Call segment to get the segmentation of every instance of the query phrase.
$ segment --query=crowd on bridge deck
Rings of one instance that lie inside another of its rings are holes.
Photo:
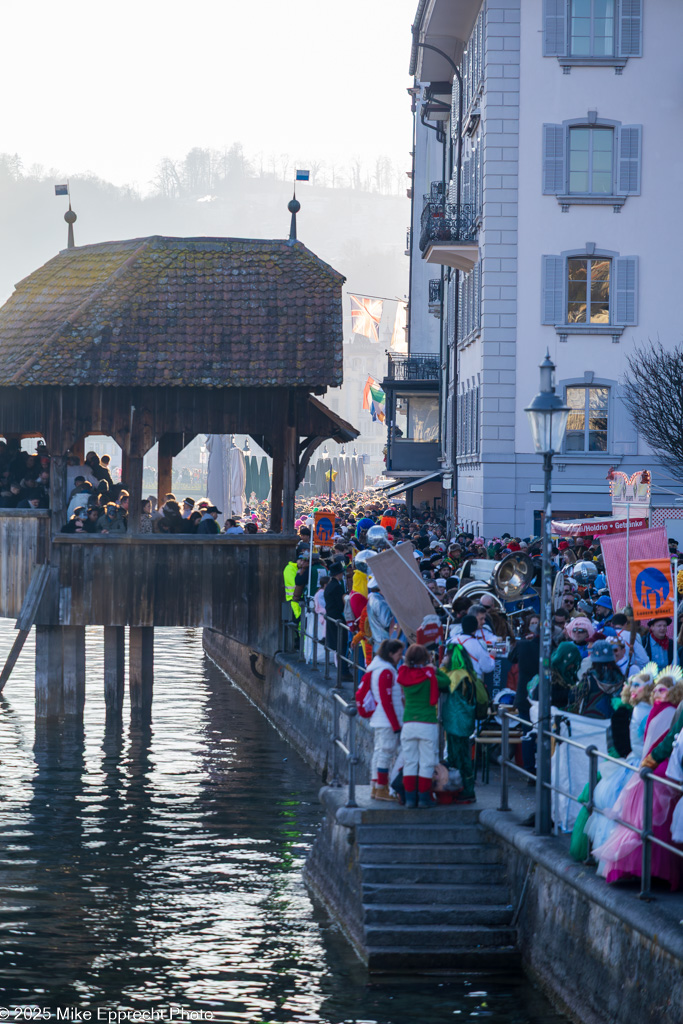
[[[50,459],[46,448],[39,443],[34,453],[23,451],[19,439],[9,439],[8,441],[0,440],[0,509],[48,509],[49,502]]]
[[[429,808],[435,802],[475,802],[473,760],[478,732],[500,721],[500,705],[507,704],[523,723],[532,723],[538,692],[540,625],[538,598],[520,612],[507,606],[485,585],[475,597],[458,596],[460,571],[470,558],[499,562],[511,554],[527,555],[537,571],[535,585],[540,584],[541,538],[503,535],[488,539],[458,530],[451,536],[437,510],[407,512],[404,506],[387,506],[369,493],[297,502],[299,543],[284,572],[285,593],[309,661],[312,656],[313,616],[317,616],[318,660],[326,645],[335,664],[337,650],[347,657],[358,646],[358,676],[344,660],[340,679],[353,682],[359,714],[369,718],[375,743],[371,782],[373,798]],[[609,817],[610,812],[637,828],[642,825],[644,781],[632,768],[650,767],[656,776],[683,780],[683,674],[677,664],[683,659],[683,627],[674,638],[671,619],[663,615],[640,623],[630,607],[613,608],[599,537],[555,539],[552,551],[552,572],[564,576],[552,616],[551,696],[555,727],[569,735],[576,722],[602,729],[603,749],[620,763],[601,760],[594,805],[607,813],[573,813],[572,855],[580,861],[588,856],[588,838],[600,873],[610,882],[640,876],[642,844],[638,833]],[[433,614],[409,644],[372,572],[373,546],[379,549],[410,541],[421,577],[432,596]],[[654,835],[683,849],[683,805],[676,790],[654,784]],[[652,848],[652,873],[655,883],[678,889],[682,859],[660,847]],[[312,513],[315,506],[335,512],[335,534],[327,547],[313,548],[308,594]],[[533,776],[536,766],[536,727],[520,723],[515,757]],[[438,749],[437,708],[445,734],[445,748]],[[370,541],[378,526],[386,531],[386,540]],[[683,595],[683,571],[678,577],[679,600]],[[670,539],[670,554],[677,554],[678,543]],[[587,801],[587,789],[576,798]]]

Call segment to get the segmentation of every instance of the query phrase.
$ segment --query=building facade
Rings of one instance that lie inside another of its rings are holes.
[[[674,346],[681,341],[676,291],[679,269],[677,233],[683,210],[683,195],[675,184],[682,110],[676,45],[683,29],[683,4],[670,0],[420,0],[413,29],[411,72],[415,77],[414,203],[419,182],[429,182],[422,208],[422,237],[411,249],[411,352],[433,345],[433,335],[418,325],[415,304],[426,308],[423,280],[442,275],[441,469],[445,478],[454,473],[451,507],[455,521],[488,537],[506,530],[523,535],[538,533],[543,478],[524,410],[539,387],[538,366],[548,349],[556,366],[556,387],[571,409],[564,451],[556,456],[552,503],[557,516],[610,512],[609,488],[605,478],[611,465],[627,473],[651,469],[654,497],[665,488],[681,491],[643,441],[623,401],[622,384],[633,352],[655,340]]]

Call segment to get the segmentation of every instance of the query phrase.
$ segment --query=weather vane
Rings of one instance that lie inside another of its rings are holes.
[[[75,248],[73,225],[77,218],[71,207],[70,191],[69,181],[64,184],[55,185],[55,196],[61,196],[66,195],[69,199],[69,206],[67,212],[63,215],[68,227],[67,249]]]
[[[296,216],[302,206],[296,198],[296,181],[303,181],[308,182],[310,177],[310,170],[297,170],[295,173],[295,180],[292,200],[288,204],[288,209],[291,214],[291,223],[290,228],[289,243],[292,244],[297,240],[296,225]]]

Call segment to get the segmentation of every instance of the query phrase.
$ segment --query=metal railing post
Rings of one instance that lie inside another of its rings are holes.
[[[312,645],[313,643],[312,652],[312,669],[317,672],[318,666],[318,616],[315,611],[315,607],[313,605],[313,632]]]
[[[324,615],[326,630],[325,628],[324,648],[324,677],[326,681],[329,679],[330,653],[328,642],[328,624],[329,620],[326,614]]]
[[[338,771],[338,741],[340,740],[339,723],[339,708],[334,695],[332,695],[333,734],[332,753],[332,780],[331,784],[334,788],[340,786]]]
[[[644,768],[640,773],[644,784],[643,825],[640,834],[642,845],[641,881],[640,899],[647,900],[653,899],[651,891],[651,868],[652,846],[650,840],[652,833],[654,777],[649,769]]]
[[[350,707],[347,712],[349,719],[349,727],[348,788],[348,794],[347,807],[357,807],[355,796],[355,775],[358,758],[356,755],[356,723],[357,709],[354,707]]]
[[[353,677],[353,685],[355,689],[358,680],[359,660],[359,655],[360,643],[357,644],[352,647],[352,665],[351,669]]]
[[[507,712],[503,707],[502,712],[501,743],[501,797],[499,811],[509,811],[509,784],[508,771],[509,749],[509,721]]]
[[[342,689],[342,656],[341,652],[342,648],[342,640],[343,632],[341,626],[341,622],[337,622],[336,633],[336,660],[337,664],[336,679],[335,685],[337,689]]]
[[[300,615],[298,632],[299,636],[299,656],[298,661],[301,662],[305,661],[306,625],[306,616],[307,612],[305,603],[301,605],[301,615]]]

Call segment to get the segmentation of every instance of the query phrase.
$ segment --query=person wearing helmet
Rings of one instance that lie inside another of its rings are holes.
[[[616,709],[621,703],[620,696],[624,683],[624,678],[616,664],[613,644],[606,640],[596,640],[592,647],[589,667],[572,692],[568,706],[570,711],[590,718],[611,719]],[[630,748],[624,752],[617,747],[620,757],[629,753]]]

